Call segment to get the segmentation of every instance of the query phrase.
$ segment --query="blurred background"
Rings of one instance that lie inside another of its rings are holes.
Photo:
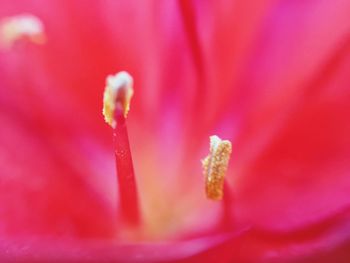
[[[182,1],[53,1],[35,0],[27,1],[1,0],[0,8],[0,235],[4,237],[23,236],[52,236],[82,238],[125,238],[118,222],[118,194],[114,163],[112,133],[102,116],[102,97],[107,75],[126,69],[135,79],[135,93],[127,121],[144,222],[141,232],[136,235],[138,240],[160,240],[189,238],[251,227],[265,231],[272,236],[296,233],[310,242],[335,242],[332,238],[318,239],[321,231],[340,231],[347,241],[350,232],[339,223],[349,208],[350,105],[349,0],[333,0],[290,1],[286,0]],[[224,204],[206,200],[200,160],[208,154],[209,136],[214,134],[232,142],[233,150],[227,178],[229,202]]]

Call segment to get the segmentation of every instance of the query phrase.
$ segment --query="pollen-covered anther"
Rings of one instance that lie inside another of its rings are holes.
[[[232,146],[230,141],[226,140],[222,140],[217,136],[215,135],[210,137],[210,152],[208,156],[204,159],[202,161],[203,170],[205,178],[205,188],[206,194],[209,199],[216,200],[222,200],[224,193],[223,191],[225,174],[226,174],[230,157],[232,150]]]
[[[29,14],[22,14],[18,15],[4,18],[0,21],[0,45],[4,48],[9,48],[17,41],[21,39],[27,39],[32,42],[36,44],[42,44],[46,42],[46,37],[43,23],[39,18],[33,15]]]
[[[109,75],[106,79],[106,85],[104,93],[103,102],[103,114],[106,122],[111,126],[115,128],[117,124],[115,118],[115,112],[117,109],[122,110],[124,117],[126,117],[130,108],[130,102],[133,95],[133,79],[127,72],[123,71],[113,75]]]

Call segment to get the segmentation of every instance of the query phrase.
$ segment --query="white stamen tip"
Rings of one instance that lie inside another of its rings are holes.
[[[46,38],[45,33],[44,26],[41,20],[37,17],[33,15],[29,14],[23,14],[4,18],[0,21],[0,45],[6,48],[10,48],[15,42],[21,39],[27,39],[32,42],[36,44],[41,44],[45,43]]]
[[[133,95],[133,79],[127,72],[123,71],[113,75],[109,75],[106,80],[106,85],[104,93],[103,104],[103,114],[106,122],[114,128],[116,125],[116,121],[114,117],[114,113],[118,103],[119,103],[122,108],[124,116],[126,117],[130,108],[130,102]]]

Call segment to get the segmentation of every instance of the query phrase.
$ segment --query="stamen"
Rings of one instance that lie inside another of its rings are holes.
[[[24,38],[36,44],[41,44],[45,43],[46,39],[45,31],[44,30],[44,26],[41,20],[37,17],[33,15],[29,14],[23,14],[5,18],[0,21],[0,45],[6,48],[10,48],[16,41]]]
[[[116,125],[116,121],[114,117],[114,113],[117,106],[122,108],[124,117],[126,117],[130,107],[130,102],[133,95],[133,80],[131,76],[126,72],[122,71],[113,76],[113,75],[108,76],[106,80],[106,84],[103,101],[103,114],[106,122],[114,129]]]
[[[224,179],[227,169],[232,149],[231,142],[227,140],[222,140],[217,136],[215,135],[210,137],[210,153],[206,158],[202,160],[202,164],[206,182],[205,181],[205,186],[206,194],[209,199],[216,200],[221,200],[223,197]]]
[[[126,122],[125,122],[131,98],[133,93],[132,84],[132,78],[127,72],[121,72],[113,76],[108,76],[106,82],[104,97],[103,114],[107,123],[113,128],[113,133],[115,148],[115,153],[116,167],[119,186],[120,206],[121,215],[124,222],[131,225],[139,225],[140,219],[137,188],[136,183],[131,152],[129,142]]]

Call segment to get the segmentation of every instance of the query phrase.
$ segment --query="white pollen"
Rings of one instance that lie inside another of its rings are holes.
[[[219,145],[222,140],[216,135],[212,135],[214,136],[210,136],[210,146],[211,146],[213,151],[215,152],[217,149]]]
[[[129,73],[123,71],[113,75],[109,75],[106,79],[106,84],[103,101],[103,114],[106,122],[114,128],[115,128],[116,124],[114,117],[114,112],[116,108],[116,103],[118,102],[122,104],[123,112],[125,117],[126,117],[130,108],[130,102],[133,95],[133,79]]]
[[[41,20],[37,17],[31,14],[22,14],[18,15],[4,18],[0,21],[0,43],[2,47],[8,48],[12,46],[15,42],[21,39],[27,39],[32,42],[37,44],[41,44],[45,42],[46,37],[45,36],[45,31],[44,26]]]
[[[114,75],[110,75],[108,76],[106,81],[106,85],[111,87],[114,93],[118,93],[118,91],[122,88],[126,87],[128,89],[132,89],[133,83],[133,79],[130,74],[125,71],[122,71]]]

